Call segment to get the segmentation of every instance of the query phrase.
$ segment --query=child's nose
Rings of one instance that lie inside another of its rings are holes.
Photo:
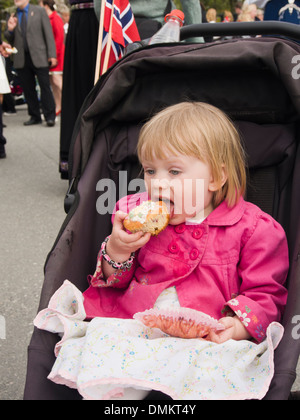
[[[169,181],[166,179],[155,179],[153,185],[154,188],[159,189],[164,189],[169,188]]]

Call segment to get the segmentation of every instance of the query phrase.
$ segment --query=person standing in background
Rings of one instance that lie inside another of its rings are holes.
[[[37,77],[41,91],[41,103],[44,116],[48,126],[51,127],[55,125],[55,103],[50,85],[49,74],[49,66],[54,68],[57,64],[55,43],[51,26],[50,21],[45,10],[39,6],[29,4],[29,0],[13,0],[17,9],[16,14],[10,16],[7,23],[7,28],[5,32],[6,39],[17,49],[17,53],[13,57],[14,66],[18,73],[28,107],[28,112],[30,119],[24,123],[25,127],[35,124],[39,124],[42,122],[41,117],[39,100],[37,94],[35,76]]]
[[[3,57],[7,57],[10,55],[9,54],[6,49],[11,49],[11,45],[7,43],[2,41],[1,31],[1,27],[0,30],[0,83],[0,94],[10,93],[10,89],[6,73],[5,68],[3,64]],[[0,159],[2,159],[6,158],[6,153],[5,149],[6,139],[3,134],[3,130],[2,109],[2,103],[0,103]]]
[[[60,134],[60,155],[59,170],[62,179],[68,179],[68,162],[69,152],[74,126],[79,112],[85,98],[94,85],[94,79],[97,51],[99,24],[94,11],[94,5],[92,1],[78,0],[69,0],[71,7],[71,12],[68,31],[66,38],[62,95],[61,123]]]
[[[61,123],[60,146],[60,172],[63,179],[68,177],[68,166],[69,150],[71,143],[72,135],[77,116],[85,98],[94,85],[94,78],[96,62],[99,25],[101,5],[101,0],[95,0],[91,2],[80,0],[69,0],[71,5],[71,17],[66,42],[66,49],[63,80]],[[174,4],[171,0],[130,0],[130,4],[136,21],[141,39],[144,39],[151,36],[158,31],[164,22],[164,16],[172,10],[176,8]],[[201,9],[199,0],[181,0],[182,9],[185,14],[185,24],[202,23],[202,18]],[[203,42],[203,37],[198,38],[193,38],[193,41]]]
[[[59,3],[57,6],[57,11],[59,15],[60,15],[62,19],[64,24],[64,28],[65,36],[66,37],[68,31],[70,16],[70,11],[69,7],[65,4]]]
[[[56,5],[54,0],[40,0],[40,6],[45,8],[46,12],[49,17],[53,32],[56,48],[57,66],[51,68],[49,72],[50,76],[50,81],[55,101],[56,109],[56,117],[61,113],[61,100],[62,92],[63,74],[64,56],[65,52],[64,37],[65,36],[64,29],[64,24],[62,18],[58,14],[55,9]]]

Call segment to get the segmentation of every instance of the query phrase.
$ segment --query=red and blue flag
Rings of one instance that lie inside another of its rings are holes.
[[[111,27],[111,42],[108,63],[108,67],[112,66],[117,61],[123,56],[125,47],[130,43],[140,40],[139,34],[131,7],[128,0],[105,0],[103,27],[102,52],[100,74],[102,74],[103,65],[109,38],[109,32]],[[113,11],[113,18],[111,15]]]

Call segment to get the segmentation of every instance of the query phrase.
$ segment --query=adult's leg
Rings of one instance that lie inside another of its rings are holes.
[[[60,112],[61,110],[62,87],[63,78],[62,74],[61,74],[54,73],[50,75],[50,81],[52,89],[56,107],[56,113]]]
[[[3,128],[2,111],[2,106],[0,103],[0,159],[2,159],[6,157],[5,147],[6,141],[6,139],[3,134]]]
[[[40,121],[41,119],[40,109],[39,102],[36,90],[36,85],[35,74],[32,62],[29,54],[27,53],[25,56],[25,66],[21,69],[17,69],[18,74],[28,108],[28,113],[31,117],[37,121]]]
[[[52,120],[53,122],[55,119],[55,103],[53,95],[50,84],[49,71],[49,67],[44,67],[40,68],[35,68],[35,72],[38,80],[41,92],[41,104],[43,113],[46,121]]]

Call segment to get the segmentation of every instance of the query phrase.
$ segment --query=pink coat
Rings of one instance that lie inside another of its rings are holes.
[[[162,291],[171,286],[175,286],[181,306],[199,310],[218,319],[227,315],[237,314],[252,336],[259,342],[265,338],[266,329],[271,322],[280,320],[286,303],[287,291],[284,286],[288,270],[288,250],[285,234],[281,226],[270,216],[252,204],[240,199],[239,203],[230,209],[224,201],[200,224],[194,225],[182,224],[175,226],[170,225],[156,237],[152,237],[146,245],[138,251],[134,264],[130,270],[117,271],[105,281],[102,276],[100,255],[98,258],[96,271],[90,278],[90,287],[84,294],[84,304],[88,319],[100,316],[108,317],[131,318],[137,312],[151,308]],[[116,208],[126,209],[129,195],[118,202]],[[148,197],[144,194],[134,195],[144,201]]]

